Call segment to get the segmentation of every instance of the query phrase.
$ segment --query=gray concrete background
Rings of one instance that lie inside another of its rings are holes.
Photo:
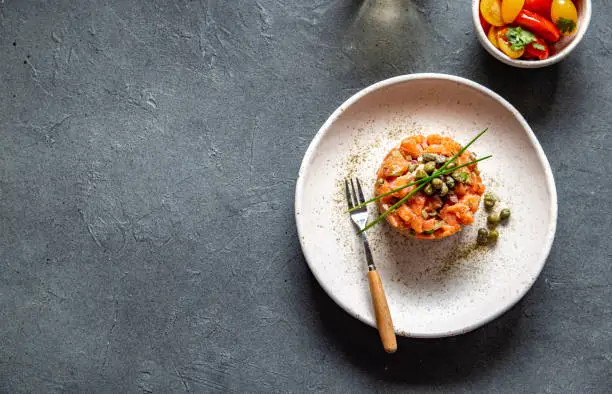
[[[0,1],[0,392],[355,392],[364,391],[549,392],[604,393],[612,386],[611,202],[612,38],[608,0],[594,1],[594,19],[582,44],[561,64],[542,70],[518,70],[502,65],[483,51],[473,33],[469,1],[332,0],[182,1]],[[401,340],[399,355],[383,354],[375,331],[345,314],[326,296],[310,274],[299,247],[293,216],[293,193],[300,160],[314,134],[330,113],[350,95],[377,80],[412,72],[446,72],[469,78],[495,90],[516,106],[532,125],[553,167],[559,194],[559,223],[555,243],[543,273],[529,294],[507,314],[477,331],[447,340]],[[377,7],[392,7],[397,18],[386,22],[377,19]]]

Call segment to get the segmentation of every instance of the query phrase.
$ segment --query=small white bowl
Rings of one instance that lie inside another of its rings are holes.
[[[479,16],[480,12],[479,8],[480,0],[472,0],[472,13],[474,26],[479,40],[482,46],[494,57],[504,63],[511,66],[521,68],[542,68],[557,63],[563,59],[574,49],[584,36],[588,28],[591,19],[592,7],[591,0],[573,0],[578,12],[578,27],[577,31],[574,35],[562,37],[560,41],[553,45],[557,53],[545,60],[526,60],[512,59],[496,48],[491,43],[481,25]]]

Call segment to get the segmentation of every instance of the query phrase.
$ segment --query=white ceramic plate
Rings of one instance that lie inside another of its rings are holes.
[[[302,248],[310,269],[325,291],[346,311],[369,325],[375,324],[367,280],[367,269],[361,243],[345,209],[344,178],[357,175],[366,186],[366,198],[371,197],[375,174],[386,152],[407,135],[440,133],[465,143],[487,126],[489,130],[470,148],[479,156],[493,154],[492,158],[479,164],[485,185],[501,199],[503,207],[511,207],[512,215],[508,224],[500,226],[500,240],[494,248],[474,248],[477,228],[485,226],[486,214],[482,208],[477,214],[476,223],[457,234],[439,241],[408,239],[398,234],[385,223],[376,226],[367,232],[387,296],[396,332],[401,335],[413,337],[440,337],[460,334],[474,329],[501,315],[523,297],[541,272],[554,238],[557,214],[557,199],[553,176],[546,156],[529,126],[517,110],[501,97],[483,86],[462,78],[440,74],[414,74],[389,79],[375,84],[357,93],[338,108],[316,134],[304,157],[297,182],[295,200],[296,223]],[[371,221],[378,213],[375,206],[370,206]]]

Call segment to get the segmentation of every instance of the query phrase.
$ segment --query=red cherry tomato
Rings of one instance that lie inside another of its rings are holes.
[[[529,44],[525,47],[525,51],[522,58],[528,59],[541,60],[547,59],[550,55],[548,46],[545,41],[540,38],[537,38],[537,41]]]
[[[491,25],[483,18],[482,14],[479,13],[479,15],[480,23],[482,27],[484,32],[486,33],[488,32]]]
[[[523,9],[518,15],[514,22],[514,23],[527,30],[541,37],[547,41],[553,43],[558,41],[561,35],[558,29],[551,21],[536,13]]]
[[[553,0],[525,0],[525,3],[523,9],[534,12],[550,20],[551,12],[551,8]]]

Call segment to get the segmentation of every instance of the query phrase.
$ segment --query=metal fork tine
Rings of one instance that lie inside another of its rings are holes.
[[[365,201],[364,194],[363,194],[359,179],[357,177],[356,179],[358,191],[359,200],[359,204],[363,204]]]
[[[354,208],[353,207],[353,205],[351,195],[349,189],[348,181],[345,178],[345,186],[346,196],[349,208],[350,209]]]
[[[355,189],[356,191],[353,181],[352,177],[351,179],[351,188],[353,199],[355,205],[359,205],[360,203],[357,197],[356,193]]]

